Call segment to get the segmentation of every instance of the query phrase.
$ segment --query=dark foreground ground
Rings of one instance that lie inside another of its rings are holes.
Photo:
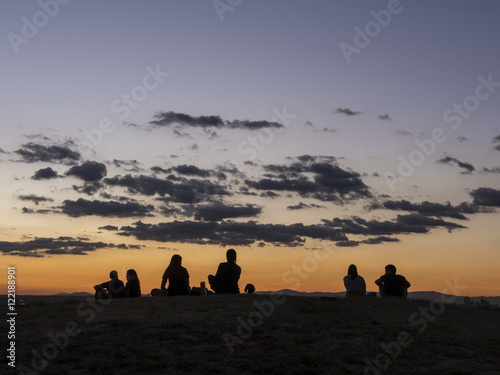
[[[441,302],[368,299],[325,299],[306,297],[251,295],[227,296],[152,298],[116,300],[104,306],[91,301],[69,301],[53,304],[38,303],[17,307],[15,330],[16,369],[9,368],[4,353],[0,373],[83,374],[337,374],[500,374],[500,312],[446,305]],[[9,348],[10,340],[2,334],[2,348]]]

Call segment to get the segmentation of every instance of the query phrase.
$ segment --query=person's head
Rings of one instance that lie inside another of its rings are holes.
[[[390,264],[385,267],[385,272],[386,274],[395,275],[396,273],[396,267],[394,265]]]
[[[236,262],[236,251],[233,249],[228,249],[226,253],[226,257],[228,262]]]
[[[110,279],[118,279],[118,274],[116,270],[112,270],[109,275]]]
[[[357,268],[354,264],[352,264],[348,267],[348,271],[347,274],[349,275],[351,279],[355,279],[358,275]]]
[[[182,263],[182,257],[178,254],[174,254],[171,259],[171,261],[169,266],[176,267],[180,267]]]
[[[129,269],[126,274],[126,279],[129,281],[137,280],[135,281],[139,282],[139,280],[136,271],[133,269]]]
[[[255,286],[252,284],[247,284],[245,287],[244,291],[249,294],[253,294],[255,291]]]

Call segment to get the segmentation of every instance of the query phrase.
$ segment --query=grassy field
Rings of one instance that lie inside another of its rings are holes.
[[[16,369],[11,369],[4,360],[2,373],[79,374],[394,374],[500,374],[500,316],[498,311],[468,309],[440,302],[369,299],[326,299],[302,297],[253,295],[230,296],[148,298],[115,300],[105,306],[89,301],[70,301],[62,303],[18,306],[15,327]],[[3,346],[9,348],[7,337],[2,335]]]

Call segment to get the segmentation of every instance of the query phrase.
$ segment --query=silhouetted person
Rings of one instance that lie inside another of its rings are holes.
[[[169,265],[165,271],[163,275],[161,286],[162,291],[167,291],[169,296],[187,295],[190,294],[189,285],[189,275],[187,269],[182,266],[182,258],[179,254],[172,255],[171,261]],[[169,284],[167,289],[164,288],[168,280]]]
[[[366,284],[364,279],[362,276],[358,275],[357,268],[353,263],[348,268],[347,274],[343,279],[346,290],[346,297],[350,297],[365,296],[366,292]]]
[[[245,293],[249,294],[253,294],[255,291],[255,286],[252,284],[247,284],[244,289]]]
[[[138,278],[138,276],[135,270],[130,268],[127,272],[126,276],[127,282],[125,286],[125,296],[130,298],[137,297],[141,297],[141,293],[140,282]]]
[[[121,298],[125,297],[125,289],[124,285],[122,281],[118,279],[118,272],[114,270],[109,273],[110,280],[101,284],[95,285],[94,288],[96,290],[95,297],[97,299],[117,298]]]
[[[390,264],[385,267],[385,274],[375,281],[375,284],[379,286],[380,296],[383,297],[392,297],[407,298],[407,290],[411,285],[404,276],[396,274],[396,266]]]
[[[233,249],[228,249],[226,253],[227,262],[219,264],[218,269],[216,275],[209,275],[208,280],[211,288],[215,293],[222,294],[240,294],[238,283],[241,273],[241,268],[236,263],[236,251]]]

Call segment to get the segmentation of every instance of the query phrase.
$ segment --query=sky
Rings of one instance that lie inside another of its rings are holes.
[[[7,266],[16,267],[17,294],[93,292],[93,285],[106,281],[110,270],[117,270],[122,280],[130,267],[137,271],[144,294],[160,286],[161,277],[173,254],[181,254],[193,287],[198,285],[224,261],[226,249],[235,248],[242,271],[240,289],[252,282],[258,291],[281,290],[336,292],[344,290],[343,279],[350,264],[355,264],[372,292],[386,265],[392,263],[412,284],[410,291],[436,291],[473,296],[500,295],[499,253],[500,193],[500,36],[498,1],[342,1],[319,0],[111,1],[41,0],[4,2],[0,14],[0,125],[0,166],[3,176],[0,188],[0,257],[5,277],[0,282],[1,291],[7,291]]]

